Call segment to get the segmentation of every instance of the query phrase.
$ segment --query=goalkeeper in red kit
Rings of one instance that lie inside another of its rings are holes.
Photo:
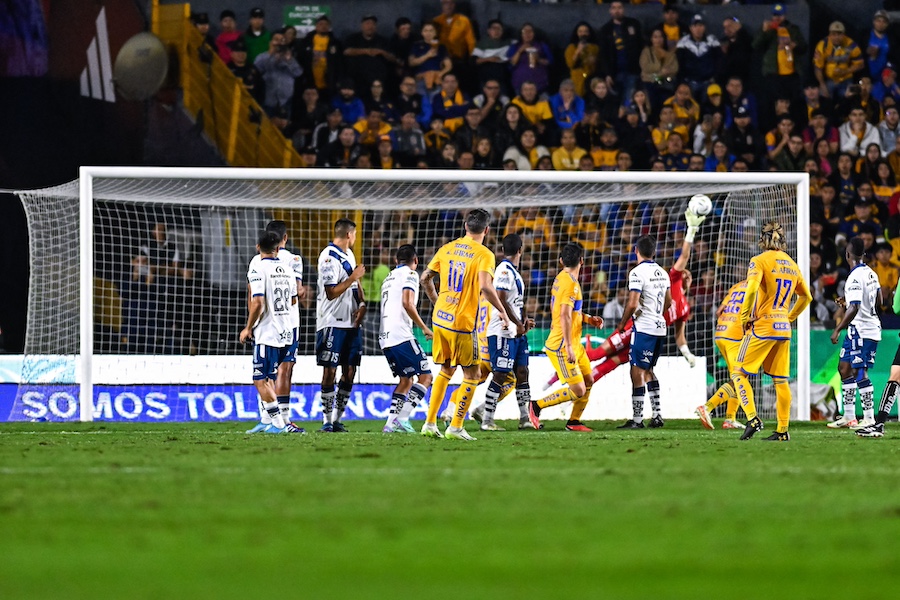
[[[666,325],[674,328],[676,344],[680,352],[693,368],[696,363],[696,358],[691,352],[687,344],[686,331],[686,324],[691,311],[686,297],[692,282],[691,272],[687,268],[694,239],[705,217],[688,210],[684,213],[688,227],[683,242],[680,256],[669,271],[671,286],[672,303],[665,315]],[[598,346],[590,348],[589,341],[585,346],[588,358],[593,363],[601,361],[592,368],[593,381],[597,381],[614,370],[620,365],[628,364],[632,326],[630,322],[623,332],[615,331]],[[559,380],[555,375],[547,382],[547,388]]]

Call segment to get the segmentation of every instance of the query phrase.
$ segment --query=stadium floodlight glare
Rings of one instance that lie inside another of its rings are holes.
[[[24,363],[47,364],[48,357],[70,357],[74,373],[56,383],[45,372],[40,383],[34,369],[23,367],[23,385],[50,385],[64,382],[79,387],[79,416],[84,422],[94,419],[93,387],[98,375],[95,357],[115,354],[208,356],[209,369],[216,366],[217,356],[248,352],[222,336],[236,337],[243,314],[243,279],[257,232],[272,217],[288,220],[292,239],[313,272],[318,251],[332,238],[330,228],[336,215],[357,218],[361,241],[354,250],[362,262],[377,261],[380,251],[392,249],[407,237],[418,243],[421,263],[441,238],[459,235],[457,212],[480,206],[495,214],[491,244],[501,237],[511,213],[536,206],[560,239],[579,235],[580,220],[588,221],[603,237],[591,259],[592,287],[584,292],[613,297],[635,233],[651,232],[660,238],[660,263],[667,268],[680,248],[682,215],[690,197],[700,192],[712,198],[715,208],[700,232],[709,250],[702,259],[707,271],[693,273],[694,284],[707,294],[697,301],[688,337],[694,354],[707,356],[710,371],[719,381],[727,375],[715,366],[712,311],[755,253],[760,225],[773,218],[785,224],[791,253],[805,275],[809,270],[809,181],[807,173],[599,172],[468,170],[284,169],[132,167],[81,167],[78,181],[51,188],[19,192],[29,223],[31,277]],[[168,258],[178,265],[171,277],[179,282],[149,304],[132,289],[147,281],[146,263],[131,260],[149,244],[149,229],[156,220],[168,226]],[[798,319],[793,363],[796,419],[809,419],[809,311]],[[148,310],[164,316],[173,304],[190,308],[187,315],[148,333],[139,320]],[[546,248],[539,252],[540,239],[531,239],[535,272],[555,273],[556,255]],[[188,322],[194,317],[208,320],[198,327]],[[772,416],[763,398],[761,415]],[[540,284],[532,282],[533,293],[541,294]]]

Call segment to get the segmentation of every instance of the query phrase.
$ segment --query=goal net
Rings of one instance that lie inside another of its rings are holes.
[[[288,224],[289,249],[303,257],[307,297],[300,302],[301,330],[293,396],[296,418],[317,418],[319,372],[314,359],[317,255],[332,241],[332,225],[343,216],[357,222],[356,260],[367,267],[362,290],[371,301],[380,296],[380,283],[392,267],[392,251],[405,242],[417,247],[421,270],[440,245],[462,234],[463,214],[475,207],[488,209],[494,217],[485,244],[495,251],[505,233],[518,233],[526,242],[520,270],[526,283],[527,311],[538,323],[528,338],[533,357],[532,388],[537,398],[552,372],[539,356],[549,325],[549,289],[556,273],[559,248],[569,240],[579,241],[587,250],[581,280],[587,313],[615,315],[634,259],[632,248],[637,237],[647,233],[658,238],[657,262],[668,269],[679,256],[686,227],[683,214],[690,196],[702,192],[713,198],[714,210],[701,227],[688,264],[693,279],[688,295],[692,310],[686,329],[689,348],[699,359],[693,370],[680,355],[670,330],[659,372],[665,416],[686,418],[728,375],[714,344],[715,310],[730,286],[744,277],[763,223],[775,219],[786,225],[790,253],[807,272],[806,236],[808,185],[806,174],[394,170],[85,168],[78,181],[52,188],[19,192],[29,223],[31,275],[26,345],[11,419],[209,420],[255,418],[256,398],[251,383],[250,348],[239,344],[238,335],[246,320],[246,271],[259,231],[273,218]],[[394,382],[377,345],[378,302],[372,302],[364,327],[364,356],[349,417],[378,417],[386,412]],[[586,418],[617,418],[631,415],[627,368],[619,368],[594,387]],[[792,354],[795,418],[809,418],[808,317],[800,318]],[[774,418],[774,394],[767,376],[754,382],[763,416]],[[604,330],[585,329],[594,346],[610,332],[618,317],[608,319]],[[423,293],[418,310],[430,322],[431,305]]]

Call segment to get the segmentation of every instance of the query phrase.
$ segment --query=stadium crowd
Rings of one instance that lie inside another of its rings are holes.
[[[806,171],[811,175],[811,283],[814,293],[812,320],[826,328],[832,324],[848,270],[842,250],[852,236],[865,240],[867,261],[878,274],[888,303],[900,277],[900,88],[891,58],[899,43],[889,35],[889,14],[875,11],[867,39],[852,40],[841,21],[832,22],[824,40],[807,40],[790,17],[791,5],[775,4],[759,31],[751,31],[736,17],[725,18],[718,38],[703,15],[687,12],[691,6],[661,5],[659,23],[649,31],[628,14],[627,3],[609,2],[610,21],[596,29],[588,22],[574,23],[569,40],[545,39],[539,28],[527,22],[515,30],[495,18],[478,31],[452,0],[441,0],[433,20],[418,24],[403,16],[395,21],[391,38],[379,35],[377,15],[361,15],[360,31],[339,40],[325,15],[301,38],[293,27],[267,31],[262,8],[252,9],[245,25],[232,10],[222,10],[215,34],[206,13],[191,16],[211,47],[249,89],[310,166],[341,168],[422,168],[539,170]],[[612,311],[634,238],[648,232],[669,240],[659,261],[672,263],[678,243],[677,211],[627,203],[573,211],[530,208],[495,216],[498,232],[524,232],[532,250],[523,266],[540,301],[553,272],[556,247],[567,239],[579,240],[588,251],[583,283],[594,312]],[[376,290],[390,267],[390,249],[412,242],[425,253],[459,230],[460,214],[371,213],[364,223],[362,257],[371,267],[367,285]],[[716,250],[710,238],[698,238],[690,268],[696,273],[691,298],[696,314],[713,311],[727,282],[715,282]]]

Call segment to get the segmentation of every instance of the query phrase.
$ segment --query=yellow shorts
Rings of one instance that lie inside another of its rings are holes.
[[[435,326],[433,330],[434,335],[432,345],[432,355],[434,363],[438,365],[443,365],[467,367],[478,365],[481,361],[479,354],[477,333],[461,333],[448,330]]]
[[[557,351],[545,349],[548,357],[553,365],[560,381],[565,383],[571,386],[577,383],[586,383],[589,388],[593,383],[591,366],[590,361],[583,346],[579,343],[575,349],[575,362],[569,362],[564,347]]]
[[[757,374],[761,367],[768,376],[788,378],[790,373],[790,339],[762,339],[749,332],[744,338],[739,349],[736,360],[732,365],[734,369],[740,369],[749,374]]]
[[[738,353],[739,353],[742,342],[733,340],[721,339],[716,339],[715,342],[717,348],[722,357],[724,358],[729,375],[736,365]]]

